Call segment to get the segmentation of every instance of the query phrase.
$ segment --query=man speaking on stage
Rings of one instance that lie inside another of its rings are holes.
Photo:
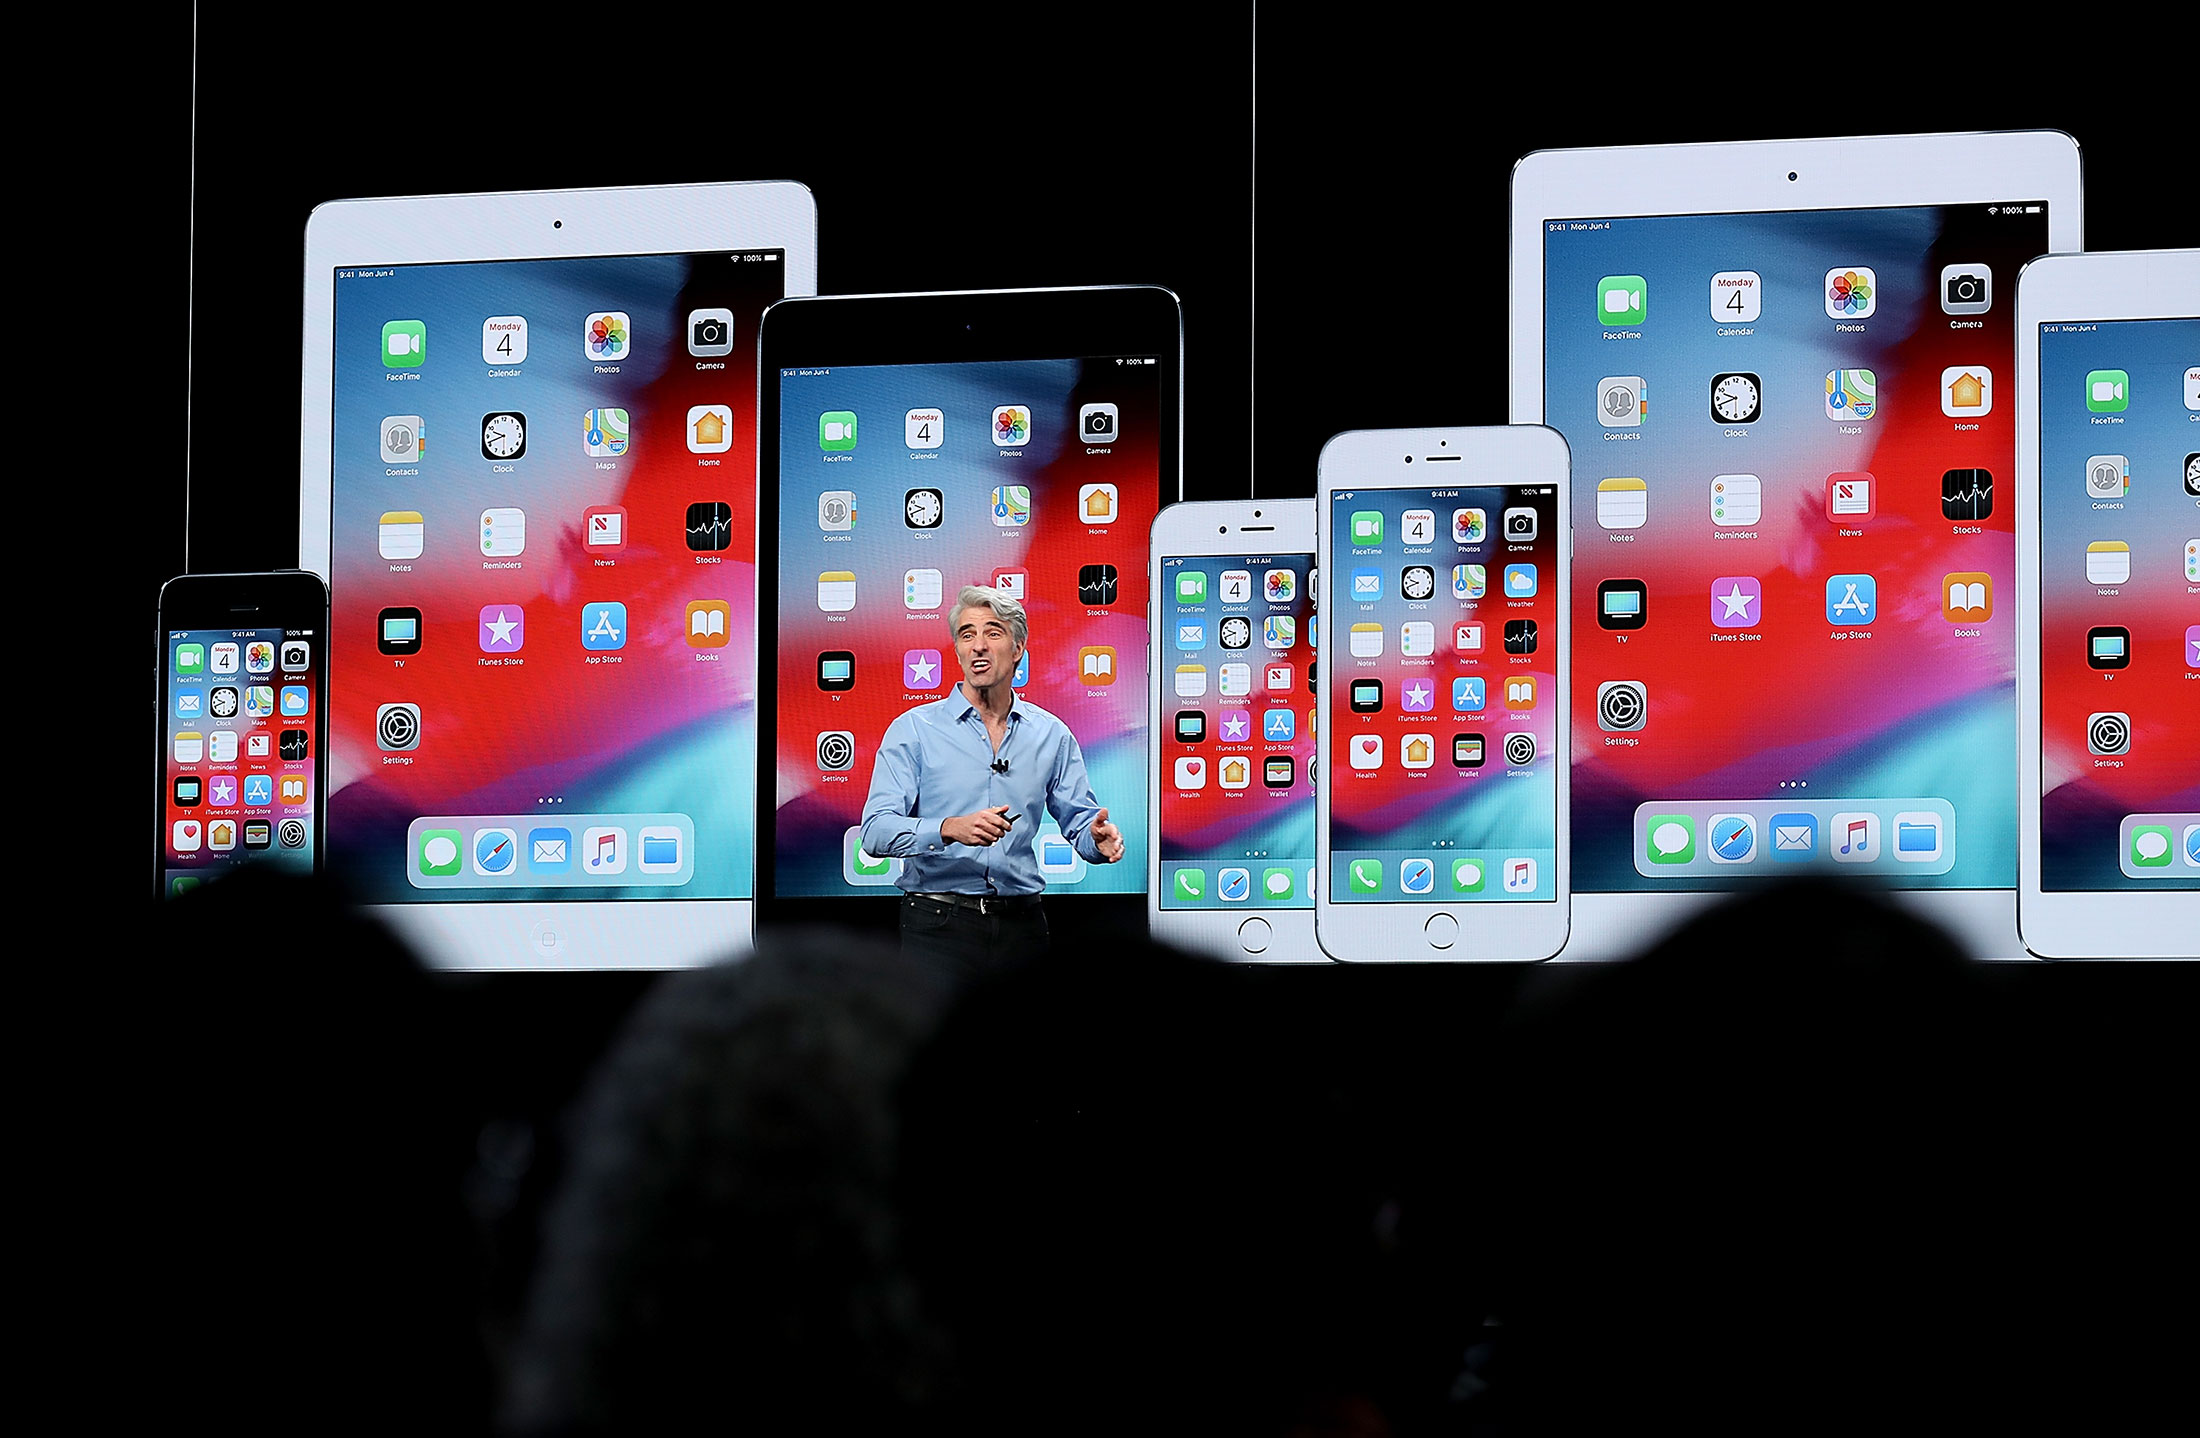
[[[903,859],[901,925],[904,951],[933,954],[973,974],[1048,949],[1048,928],[1039,897],[1045,886],[1034,848],[1042,808],[1053,815],[1065,839],[1090,863],[1115,863],[1124,858],[1123,836],[1096,801],[1079,744],[1062,721],[1016,693],[1012,680],[1028,644],[1028,622],[1021,603],[987,586],[965,586],[948,618],[963,679],[947,697],[904,712],[888,727],[877,756],[860,834],[865,853]]]

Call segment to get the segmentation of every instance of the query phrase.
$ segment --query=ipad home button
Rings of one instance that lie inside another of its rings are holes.
[[[1271,940],[1272,932],[1269,922],[1262,917],[1250,917],[1241,924],[1238,933],[1242,945],[1246,952],[1256,955],[1265,952]]]
[[[555,955],[561,946],[562,936],[555,927],[547,923],[538,923],[531,931],[534,951],[537,955],[546,957]]]
[[[1449,913],[1434,914],[1425,924],[1425,934],[1431,946],[1440,950],[1448,950],[1456,944],[1458,928],[1457,920]]]

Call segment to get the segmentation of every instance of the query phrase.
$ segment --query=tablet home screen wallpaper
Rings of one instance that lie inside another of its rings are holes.
[[[330,582],[332,603],[330,860],[372,900],[741,898],[750,894],[753,851],[754,402],[757,319],[782,292],[782,254],[769,251],[345,268],[336,272]]]

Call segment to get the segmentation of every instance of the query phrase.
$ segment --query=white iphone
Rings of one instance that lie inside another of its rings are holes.
[[[2200,251],[2050,255],[2024,268],[2017,293],[2017,535],[2019,608],[2019,929],[2030,952],[2059,959],[2200,957]]]
[[[1357,431],[1334,436],[1322,451],[1319,480],[1317,698],[1316,934],[1323,951],[1340,960],[1541,960],[1565,947],[1570,925],[1568,633],[1572,542],[1567,444],[1547,426]]]
[[[1158,513],[1150,544],[1149,795],[1155,842],[1148,847],[1149,928],[1157,939],[1228,960],[1327,963],[1314,938],[1315,820],[1314,779],[1315,503],[1300,499],[1178,503]]]

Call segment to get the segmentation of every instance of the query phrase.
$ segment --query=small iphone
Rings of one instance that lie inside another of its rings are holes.
[[[1568,584],[1571,549],[1568,446],[1554,430],[1540,426],[1352,431],[1331,438],[1319,460],[1317,569],[1319,574],[1316,935],[1322,950],[1339,960],[1542,960],[1563,949],[1570,929]]]
[[[177,576],[162,587],[158,615],[157,892],[173,896],[248,864],[265,863],[299,875],[313,873],[319,858],[325,772],[325,683],[329,600],[321,579],[304,571]]]
[[[1148,909],[1150,932],[1163,941],[1225,959],[1266,962],[1328,962],[1314,941],[1314,542],[1315,503],[1302,499],[1179,503],[1162,510],[1153,522],[1149,555],[1149,794],[1155,841],[1148,849]]]

